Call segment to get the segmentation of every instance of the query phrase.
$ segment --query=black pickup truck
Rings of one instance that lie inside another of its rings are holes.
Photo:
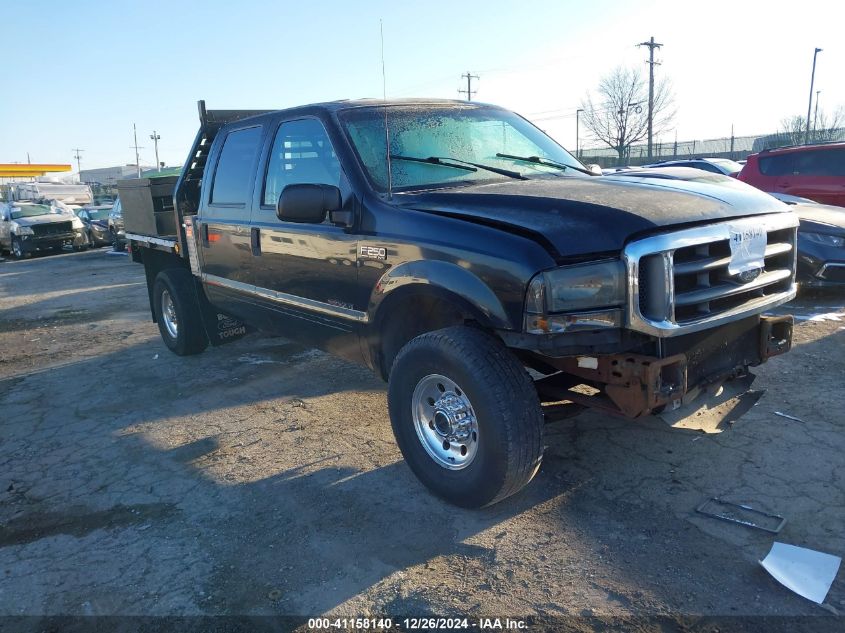
[[[681,168],[597,177],[552,139],[518,115],[496,106],[454,101],[359,101],[316,104],[279,111],[211,111],[200,101],[200,129],[183,170],[162,201],[151,195],[145,204],[122,185],[125,226],[133,260],[145,266],[151,310],[166,345],[178,355],[195,354],[255,329],[294,339],[366,365],[388,381],[388,403],[394,434],[408,465],[425,485],[451,502],[472,508],[492,504],[518,491],[531,480],[542,462],[544,423],[591,407],[632,419],[688,404],[699,392],[748,375],[748,368],[790,349],[793,319],[762,314],[794,297],[796,218],[783,203],[734,179]]]

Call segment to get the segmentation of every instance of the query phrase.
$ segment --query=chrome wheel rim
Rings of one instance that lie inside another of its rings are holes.
[[[431,374],[421,379],[414,390],[411,403],[414,426],[419,440],[430,457],[440,466],[450,470],[461,470],[470,465],[477,454],[479,435],[477,420],[471,403],[465,392],[452,380],[440,374]]]
[[[168,290],[164,290],[161,299],[161,306],[162,318],[166,329],[172,338],[176,339],[178,335],[178,321],[176,313],[175,305]]]
[[[13,244],[13,254],[17,257],[21,257],[22,255],[22,250],[20,246],[20,244],[16,239]]]

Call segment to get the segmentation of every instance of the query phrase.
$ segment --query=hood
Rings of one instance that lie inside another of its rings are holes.
[[[838,228],[840,231],[845,232],[845,208],[836,206],[817,204],[807,204],[799,203],[791,206],[794,212],[799,216],[802,227],[809,223],[826,225]]]
[[[11,220],[21,226],[30,226],[63,222],[71,222],[75,217],[71,214],[58,214],[53,213],[42,215],[14,219]]]
[[[608,176],[585,177],[566,176],[520,181],[512,181],[419,193],[398,193],[393,201],[404,207],[463,219],[474,222],[505,227],[516,233],[528,234],[546,246],[553,256],[572,257],[592,253],[618,251],[634,236],[678,225],[709,222],[775,212],[789,212],[789,207],[766,194],[733,178],[685,168],[624,171]]]

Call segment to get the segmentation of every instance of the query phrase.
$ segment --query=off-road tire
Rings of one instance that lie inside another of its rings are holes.
[[[168,348],[177,355],[184,356],[198,354],[205,350],[209,342],[205,330],[192,276],[187,270],[173,268],[161,271],[156,277],[153,288],[153,302],[156,319],[162,339]],[[175,338],[168,329],[162,311],[162,300],[166,290],[172,300],[178,323],[177,333]]]
[[[420,335],[405,345],[396,357],[389,376],[388,403],[394,435],[407,464],[424,485],[447,501],[463,507],[480,508],[494,504],[517,492],[529,483],[539,469],[542,460],[544,422],[538,397],[529,375],[515,357],[499,340],[484,332],[466,326],[455,326]],[[437,463],[425,449],[416,429],[412,407],[414,390],[423,378],[433,374],[445,376],[461,387],[472,404],[478,428],[478,446],[472,461],[462,470],[450,470]]]

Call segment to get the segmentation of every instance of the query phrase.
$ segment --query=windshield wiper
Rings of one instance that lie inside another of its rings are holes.
[[[451,157],[443,157],[431,156],[426,158],[391,154],[389,158],[393,159],[437,165],[474,172],[480,169],[509,177],[515,179],[526,180],[528,179],[517,172],[463,160]]]
[[[547,166],[563,170],[572,169],[592,176],[594,173],[584,168],[573,165],[569,165],[549,159],[536,156],[520,156],[501,153],[497,153],[496,156],[513,160],[517,160]]]

